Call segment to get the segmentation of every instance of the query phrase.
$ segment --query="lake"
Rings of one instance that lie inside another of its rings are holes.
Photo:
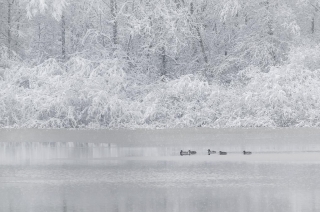
[[[320,145],[319,141],[320,130],[316,129],[233,129],[221,130],[199,129],[159,130],[120,130],[116,131],[100,130],[0,130],[0,211],[30,211],[34,212],[53,211],[166,211],[277,211],[320,211]],[[207,149],[227,151],[228,155],[206,155]],[[190,156],[179,156],[180,149],[187,150],[196,150],[198,154]],[[241,155],[242,150],[253,151],[252,155]]]

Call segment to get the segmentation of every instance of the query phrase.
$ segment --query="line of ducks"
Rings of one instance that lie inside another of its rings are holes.
[[[181,156],[186,155],[194,155],[198,152],[194,151],[190,151],[192,150],[186,151],[181,150],[180,153]],[[214,154],[218,153],[215,151],[211,151],[209,148],[208,151],[208,155]],[[253,153],[249,151],[243,151],[243,154],[246,155],[250,155]],[[219,151],[219,155],[227,155],[227,152]]]

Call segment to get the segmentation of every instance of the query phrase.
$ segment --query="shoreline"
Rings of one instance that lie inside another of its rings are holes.
[[[290,146],[291,143],[302,145],[306,144],[311,145],[318,145],[320,136],[320,128],[251,128],[247,129],[231,128],[218,129],[206,128],[181,128],[179,129],[158,129],[154,130],[148,129],[140,129],[132,130],[120,129],[116,130],[98,129],[10,129],[0,129],[0,142],[80,142],[103,143],[112,143],[121,146],[168,146],[197,145],[201,146],[212,145],[254,145],[262,145],[265,143],[275,143],[275,145],[286,145]]]

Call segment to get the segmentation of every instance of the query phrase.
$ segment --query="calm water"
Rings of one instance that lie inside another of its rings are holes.
[[[68,142],[0,142],[0,211],[30,211],[34,212],[55,211],[91,211],[231,211],[255,211],[286,211],[320,211],[320,153],[316,152],[300,151],[292,152],[290,146],[290,152],[278,151],[276,147],[271,151],[258,151],[249,157],[239,154],[238,147],[233,147],[222,149],[231,152],[226,156],[206,155],[206,146],[189,144],[185,146],[149,147],[137,147],[104,143]],[[197,150],[198,154],[194,156],[179,156],[180,148]]]

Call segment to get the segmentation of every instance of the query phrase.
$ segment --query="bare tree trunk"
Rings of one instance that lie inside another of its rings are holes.
[[[61,19],[61,36],[62,50],[61,48],[62,59],[65,60],[66,58],[66,29],[65,16],[66,15],[62,14]]]
[[[103,32],[102,19],[102,14],[100,11],[99,18],[100,32]],[[103,34],[102,39],[102,44],[104,48],[105,46],[105,37]]]
[[[314,10],[314,11],[311,21],[311,34],[314,34],[315,32],[315,20],[317,12],[319,12],[319,4],[317,3],[315,4],[310,4],[313,6]]]
[[[205,68],[203,72],[204,76],[207,77],[208,60],[208,58],[206,54],[205,47],[203,39],[201,35],[200,29],[197,25],[195,28],[197,33],[197,36],[199,40],[199,44],[201,48],[201,52],[203,57],[203,59],[205,63]],[[191,2],[190,6],[190,10],[191,16],[194,12],[194,6],[192,2]]]
[[[12,19],[11,15],[12,17],[11,11],[12,13],[12,6],[14,2],[14,0],[13,1],[9,0],[8,1],[8,17],[7,21],[8,27],[7,35],[8,49],[8,55],[9,59],[10,59],[12,55],[11,56],[12,52],[11,54],[12,49],[11,45],[12,39]]]
[[[311,33],[314,34],[315,32],[315,20],[316,14],[319,10],[318,11],[318,7],[314,6],[315,11],[314,11],[311,21]]]
[[[17,23],[16,32],[15,37],[16,35],[15,49],[18,49],[19,42],[19,38],[20,24],[20,20],[22,16],[21,17],[21,12],[20,5],[19,1],[17,1],[18,13]]]
[[[274,31],[273,33],[273,27],[272,29],[273,21],[271,17],[267,24],[268,26],[268,33],[269,35],[273,35]],[[266,3],[266,7],[267,11],[271,10],[269,9],[270,5],[269,0],[267,0]]]
[[[118,43],[118,25],[116,11],[117,13],[117,3],[116,1],[118,0],[110,0],[110,4],[111,14],[114,20],[113,27],[113,41],[114,45],[117,45]]]
[[[205,63],[208,64],[208,58],[205,51],[205,47],[200,31],[200,30],[198,27],[196,28],[199,40],[199,42],[201,49],[203,57]]]
[[[248,23],[248,14],[246,12],[245,17],[245,25],[249,24]]]
[[[311,24],[311,33],[314,34],[315,30],[315,19],[316,18],[312,17]]]
[[[41,24],[42,23],[38,22],[38,51],[40,51],[41,39],[42,29],[41,28]]]
[[[162,70],[161,75],[164,76],[167,74],[166,67],[167,64],[165,63],[167,63],[166,58],[166,52],[165,47],[162,47],[162,56],[161,54],[162,60]]]

